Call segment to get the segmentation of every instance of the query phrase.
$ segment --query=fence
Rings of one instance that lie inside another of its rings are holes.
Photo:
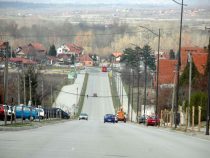
[[[176,120],[179,127],[180,128],[185,130],[185,131],[189,130],[196,131],[194,130],[200,131],[202,126],[201,123],[201,117],[202,111],[201,106],[196,107],[198,108],[196,111],[195,106],[193,106],[190,108],[186,107],[184,110],[184,108],[180,106],[178,112],[176,119],[175,121],[175,113],[176,112],[172,112],[174,111],[166,109],[162,110],[161,109],[160,126],[169,127],[174,127],[175,122]],[[197,119],[196,124],[197,122],[197,126],[195,126],[195,120]]]

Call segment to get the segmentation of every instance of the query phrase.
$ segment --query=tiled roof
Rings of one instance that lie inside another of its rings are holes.
[[[37,43],[31,43],[31,44],[36,50],[41,51],[46,51],[45,47],[40,43],[36,42]],[[29,43],[29,45],[30,45],[30,44]]]
[[[120,52],[113,52],[112,55],[117,58],[118,57],[122,56],[124,54]]]
[[[188,60],[188,53],[190,52],[192,56],[192,58],[196,67],[199,72],[199,73],[204,74],[205,68],[205,67],[207,60],[208,55],[207,50],[203,49],[204,48],[192,47],[185,47],[181,49],[181,70],[182,72],[185,68],[187,64]]]
[[[36,64],[38,63],[34,61],[29,59],[21,58],[10,58],[9,61],[12,62],[16,63],[19,62],[17,63],[30,64]]]
[[[65,45],[70,49],[70,52],[73,52],[77,54],[81,54],[83,50],[83,48],[74,44],[70,43]]]
[[[79,58],[79,61],[81,62],[90,61],[94,61],[88,56],[90,55],[85,54],[83,56],[82,54]]]
[[[177,60],[176,60],[160,59],[159,62],[159,85],[164,84],[173,84],[174,82],[175,73],[177,62]]]

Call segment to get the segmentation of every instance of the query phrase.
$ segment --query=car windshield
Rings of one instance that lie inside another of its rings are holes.
[[[210,158],[210,38],[210,0],[0,0],[0,106],[0,154],[0,158]],[[7,109],[4,105],[12,106]],[[16,110],[12,107],[16,105]]]
[[[85,113],[82,113],[79,115],[84,116],[89,116]]]

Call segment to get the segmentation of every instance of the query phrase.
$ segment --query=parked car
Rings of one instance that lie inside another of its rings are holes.
[[[70,119],[70,115],[66,112],[59,108],[47,108],[49,109],[46,108],[44,109],[45,117],[48,118],[47,111],[49,111],[51,117],[55,117],[60,118],[61,117],[63,119]]]
[[[22,114],[23,116],[24,121],[25,119],[29,119],[29,121],[31,116],[33,120],[34,119],[37,119],[38,117],[38,113],[34,107],[27,106],[23,105],[20,105],[16,106],[16,118],[22,118]],[[32,110],[30,109],[31,107],[32,109]]]
[[[146,123],[147,127],[148,125],[152,125],[155,126],[160,125],[160,119],[156,116],[148,116],[148,118],[146,119]]]
[[[70,119],[70,115],[66,112],[62,110],[61,113],[62,120],[63,119]]]
[[[38,118],[42,119],[46,118],[45,117],[44,109],[42,108],[35,108],[35,109],[38,113]]]
[[[13,116],[12,110],[12,106],[8,105],[0,105],[0,120],[4,120],[5,118],[5,111],[7,108],[7,120],[10,120],[11,118],[11,116]]]
[[[141,116],[139,116],[138,120],[139,124],[144,123],[145,123],[145,120],[149,117],[146,115],[147,116],[143,115]]]
[[[81,113],[79,116],[79,120],[88,120],[88,114],[84,113]]]
[[[104,117],[104,123],[109,122],[115,123],[116,121],[116,116],[112,114],[106,114]]]

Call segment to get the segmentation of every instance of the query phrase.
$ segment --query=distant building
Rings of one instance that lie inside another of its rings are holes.
[[[202,48],[194,47],[183,47],[181,50],[181,63],[180,74],[183,72],[187,64],[188,60],[188,53],[191,53],[192,57],[192,59],[197,69],[200,74],[204,74],[206,66],[208,55],[207,50]],[[162,88],[170,88],[174,87],[174,85],[176,77],[176,72],[177,60],[164,59],[160,59],[159,62],[159,86]],[[154,83],[156,86],[156,81]]]
[[[119,63],[123,54],[124,53],[118,52],[113,52],[112,55],[112,61],[115,63]]]
[[[183,47],[181,50],[181,72],[184,71],[185,68],[187,64],[188,60],[188,53],[191,53],[193,61],[197,69],[200,74],[204,74],[205,69],[207,61],[208,55],[207,49],[196,47]]]
[[[69,56],[74,55],[77,57],[78,57],[83,54],[84,49],[81,47],[75,44],[70,43],[68,44],[64,44],[57,49],[57,56],[59,56],[61,54],[65,54]]]
[[[85,54],[83,56],[82,54],[79,58],[79,62],[83,64],[85,66],[93,66],[93,62],[94,64],[93,60],[88,56],[90,55]]]
[[[46,50],[44,46],[40,43],[30,43],[30,44],[22,46],[19,46],[15,51],[16,57],[21,58],[27,58],[35,61],[40,62],[46,58],[47,51]]]

